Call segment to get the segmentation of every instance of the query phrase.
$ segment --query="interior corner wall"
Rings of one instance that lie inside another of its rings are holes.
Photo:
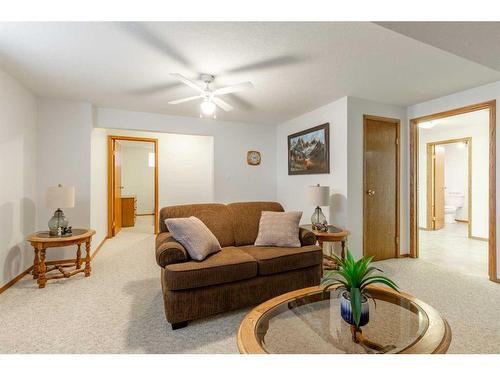
[[[496,109],[497,113],[496,150],[497,148],[496,161],[496,185],[497,207],[500,196],[500,153],[499,149],[500,133],[498,126],[498,103],[500,100],[500,81],[493,83],[470,89],[439,98],[414,105],[407,108],[407,117],[409,120],[420,117],[480,103],[492,100],[497,100],[497,105]],[[500,241],[497,240],[497,279],[499,278],[500,272]],[[497,237],[500,233],[500,220],[496,221],[496,229]],[[409,121],[406,126],[409,130]]]
[[[155,113],[138,112],[105,108],[97,108],[97,126],[102,128],[152,132],[186,135],[200,135],[213,137],[214,159],[214,201],[224,203],[242,201],[276,201],[276,135],[275,126],[269,125],[251,124],[159,114]],[[250,150],[261,151],[262,157],[261,166],[249,166],[246,161],[246,153]]]
[[[307,200],[307,187],[318,184],[330,186],[330,206],[323,210],[329,223],[343,227],[347,225],[347,198],[348,193],[347,184],[347,98],[345,97],[336,101],[278,125],[276,132],[277,184],[277,198],[286,210],[303,211],[302,224],[310,223],[310,218],[314,210]],[[330,173],[326,174],[288,175],[288,135],[325,123],[330,123]]]
[[[91,160],[90,156],[91,135],[93,119],[93,111],[91,103],[40,98],[38,103],[37,176],[37,230],[47,230],[47,223],[55,209],[45,207],[45,194],[47,187],[59,184],[75,187],[75,207],[63,209],[72,227],[77,228],[90,228],[90,202]],[[47,252],[47,259],[73,259],[75,255],[75,248],[54,248]],[[96,245],[95,238],[92,243]]]
[[[90,227],[96,231],[93,241],[92,248],[94,252],[97,248],[107,236],[108,200],[108,189],[107,147],[107,133],[105,129],[93,128],[91,134],[91,145],[90,158],[91,162],[90,185],[90,192],[91,196],[90,203]]]
[[[397,106],[384,104],[353,97],[348,97],[347,101],[348,115],[347,152],[345,156],[347,160],[348,180],[348,218],[347,227],[350,231],[348,246],[352,253],[358,256],[363,256],[363,182],[363,151],[364,147],[363,138],[363,115],[369,115],[400,119],[400,246],[400,254],[407,254],[409,250],[409,168],[408,138],[406,108]]]
[[[30,245],[25,241],[25,237],[36,230],[36,192],[36,161],[37,137],[36,119],[37,115],[37,101],[35,96],[12,77],[0,70],[0,156],[0,214],[0,288],[6,284],[28,268],[33,263],[33,252]]]

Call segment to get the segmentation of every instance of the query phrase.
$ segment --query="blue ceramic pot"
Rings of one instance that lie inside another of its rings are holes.
[[[352,311],[350,299],[348,299],[348,291],[343,291],[340,297],[341,316],[347,323],[351,325],[355,325],[354,319]],[[363,300],[361,310],[361,314],[359,327],[366,325],[369,321],[369,306],[368,299],[363,296]]]

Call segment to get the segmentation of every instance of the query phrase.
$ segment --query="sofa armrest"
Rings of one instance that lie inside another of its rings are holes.
[[[315,245],[317,240],[315,234],[311,231],[307,229],[300,227],[299,230],[299,237],[301,244],[301,246]]]
[[[158,264],[162,268],[169,264],[185,262],[189,259],[189,255],[183,246],[179,242],[175,240],[169,232],[162,232],[157,235],[156,240],[156,260]]]

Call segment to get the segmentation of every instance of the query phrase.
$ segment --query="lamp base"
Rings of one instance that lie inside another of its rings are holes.
[[[318,231],[322,232],[326,232],[328,229],[328,224],[325,216],[322,211],[320,207],[318,206],[311,217],[312,229]]]
[[[67,219],[64,215],[63,211],[61,209],[57,209],[54,213],[53,217],[48,221],[49,235],[51,236],[58,237],[67,236],[71,236],[72,232]]]

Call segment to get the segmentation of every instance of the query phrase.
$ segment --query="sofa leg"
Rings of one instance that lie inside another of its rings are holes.
[[[180,322],[171,324],[172,330],[175,330],[187,327],[188,323],[188,321],[182,321],[184,322]]]

